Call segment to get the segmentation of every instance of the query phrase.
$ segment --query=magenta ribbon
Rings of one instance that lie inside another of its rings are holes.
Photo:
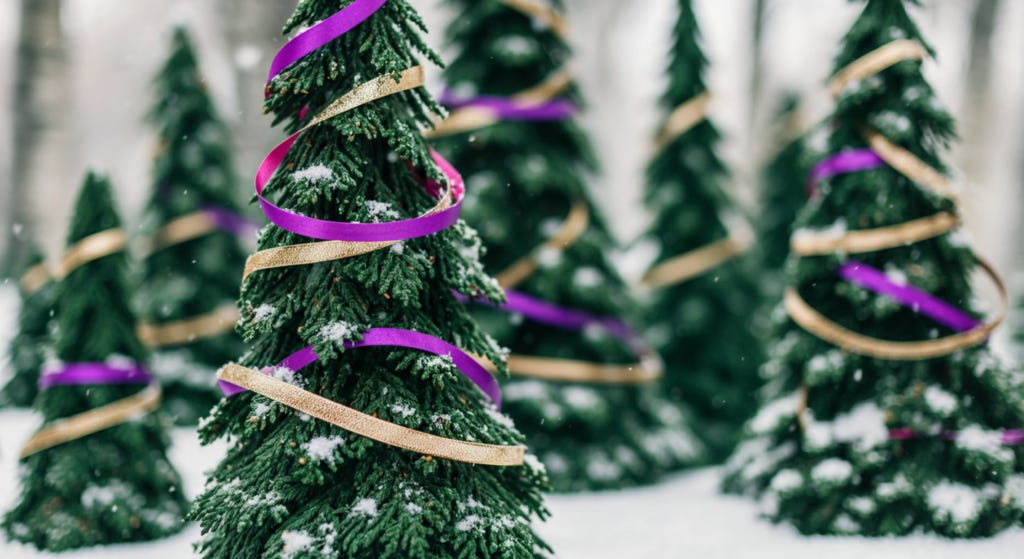
[[[284,45],[275,56],[271,64],[267,80],[268,83],[290,65],[349,31],[367,19],[384,5],[387,0],[354,0],[351,4],[330,17],[320,22],[297,36]]]
[[[454,109],[465,107],[481,107],[494,111],[503,120],[544,121],[570,119],[575,111],[575,106],[571,101],[564,99],[559,99],[541,102],[523,102],[497,96],[481,96],[465,99],[458,98],[451,90],[444,90],[439,97],[439,102],[449,108]]]
[[[235,236],[244,238],[254,236],[258,233],[259,226],[256,222],[246,217],[218,205],[207,204],[202,206],[202,210],[214,223],[216,227],[220,230]]]
[[[881,271],[861,262],[849,261],[841,266],[837,272],[839,276],[846,280],[891,299],[959,332],[971,330],[979,325],[979,321],[953,306],[911,285],[896,284]]]
[[[892,440],[908,440],[928,436],[910,428],[905,427],[889,429],[889,437]],[[1002,444],[1007,446],[1024,444],[1024,429],[1012,429],[1001,432],[1001,440]],[[952,441],[958,437],[958,432],[950,430],[943,430],[935,436]]]
[[[100,362],[63,363],[55,368],[45,370],[40,376],[38,384],[40,390],[46,390],[54,386],[63,385],[148,384],[153,378],[144,367],[136,363],[127,364],[123,366]]]
[[[501,400],[501,390],[495,378],[482,366],[468,354],[452,344],[433,336],[409,330],[388,328],[372,328],[363,335],[362,341],[343,343],[346,350],[364,347],[402,347],[420,350],[437,355],[450,356],[455,366],[500,408]],[[311,345],[283,359],[278,366],[297,371],[319,359]],[[229,397],[247,390],[225,381],[218,381],[222,392]],[[268,374],[269,370],[263,370],[264,374]]]
[[[561,307],[513,290],[506,290],[506,302],[499,304],[480,299],[472,299],[460,293],[454,293],[457,299],[465,303],[470,302],[492,306],[508,312],[518,313],[531,320],[563,329],[581,331],[591,326],[599,326],[617,339],[627,344],[634,353],[640,354],[648,348],[641,338],[628,324],[616,317],[593,315],[582,311]]]
[[[821,161],[815,165],[810,174],[807,187],[808,197],[816,194],[818,182],[839,175],[878,168],[886,165],[885,161],[872,150],[868,149],[847,149],[833,155]]]

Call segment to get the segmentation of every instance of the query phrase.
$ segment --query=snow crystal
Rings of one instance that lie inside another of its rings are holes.
[[[514,430],[515,426],[513,420],[507,415],[501,412],[492,405],[484,405],[484,412],[488,415],[489,419],[502,426],[510,430]]]
[[[416,413],[416,409],[409,405],[405,403],[396,403],[391,406],[391,411],[396,414],[400,415],[404,418],[408,418]]]
[[[948,416],[956,410],[957,406],[957,402],[955,397],[951,393],[947,392],[936,386],[932,385],[927,388],[924,393],[924,398],[926,403],[931,410],[943,416]]]
[[[791,469],[785,469],[778,472],[772,479],[770,483],[771,489],[779,493],[785,493],[800,488],[803,484],[803,478],[799,472]]]
[[[83,507],[89,508],[93,508],[97,506],[105,507],[111,505],[115,500],[128,501],[133,501],[140,500],[131,487],[122,481],[114,481],[105,486],[90,485],[82,492],[81,501]]]
[[[851,464],[844,460],[836,458],[830,458],[821,462],[812,469],[811,474],[812,479],[817,482],[841,483],[849,479],[853,472],[853,468]]]
[[[597,395],[592,389],[575,386],[570,386],[562,389],[563,396],[567,404],[578,409],[591,409],[597,406],[601,403],[601,399]]]
[[[595,287],[601,285],[602,281],[602,277],[600,273],[596,268],[590,267],[580,267],[575,270],[572,282],[576,287],[585,288]]]
[[[527,468],[533,472],[542,474],[546,473],[546,469],[543,463],[533,454],[527,453],[524,457],[524,463],[527,467]]]
[[[253,401],[252,412],[254,416],[262,418],[272,409],[272,406],[266,403]]]
[[[847,505],[849,509],[863,515],[868,515],[874,512],[876,508],[875,502],[871,498],[862,496],[860,497],[853,497],[847,500]]]
[[[291,557],[298,552],[308,550],[312,545],[314,540],[306,531],[284,531],[281,537],[284,545],[283,550],[283,555],[286,559]]]
[[[904,286],[909,283],[908,277],[904,271],[890,264],[885,267],[884,273],[889,280],[897,285]]]
[[[337,343],[341,343],[353,337],[359,332],[358,326],[342,321],[338,321],[322,327],[319,332],[320,336],[326,341]]]
[[[347,442],[342,436],[334,436],[328,437],[320,436],[312,439],[302,444],[302,448],[311,459],[316,460],[328,460],[333,462],[334,452],[337,448],[342,446]]]
[[[878,406],[870,402],[865,402],[857,406],[848,413],[836,417],[833,423],[833,432],[836,440],[843,442],[852,443],[860,450],[866,450],[885,443],[889,440],[889,432],[885,422],[885,414]]]
[[[454,525],[456,530],[462,532],[467,532],[473,529],[481,522],[481,518],[477,514],[472,514],[467,516]]]
[[[391,203],[379,201],[367,200],[364,204],[370,218],[374,222],[379,222],[385,219],[398,219],[401,215],[396,211],[394,210]]]
[[[970,451],[982,453],[1001,462],[1012,462],[1014,458],[1014,452],[1002,445],[1002,434],[998,431],[988,431],[976,425],[972,425],[960,431],[957,435],[955,443],[957,447]]]
[[[417,515],[423,512],[423,507],[415,503],[410,502],[405,504],[405,508],[408,513],[415,515]]]
[[[350,516],[356,515],[360,515],[368,517],[376,517],[378,513],[377,501],[371,498],[363,498],[356,503],[353,507]]]
[[[277,310],[274,306],[264,303],[254,309],[253,314],[253,320],[258,323],[262,322],[274,316],[277,312]]]
[[[556,247],[544,246],[535,252],[535,258],[539,266],[543,268],[551,268],[557,266],[561,262],[562,256],[562,251]]]
[[[981,510],[982,504],[976,491],[965,485],[947,481],[943,481],[928,491],[927,502],[937,520],[948,519],[955,523],[965,523],[975,518]]]
[[[390,252],[397,255],[401,255],[404,254],[405,246],[404,242],[398,242],[390,246]]]
[[[890,482],[884,482],[877,485],[876,489],[876,493],[880,498],[887,499],[910,493],[913,489],[912,485],[903,474],[899,474]]]
[[[296,171],[292,175],[293,179],[297,181],[306,181],[314,183],[322,182],[330,180],[334,178],[333,171],[328,167],[322,164],[317,164],[310,167]]]
[[[273,378],[289,384],[295,384],[295,378],[296,372],[286,367],[278,366],[270,369],[269,376]]]
[[[795,415],[798,403],[798,397],[795,393],[772,401],[764,406],[750,422],[750,430],[756,434],[764,434],[769,432],[774,429],[784,420]]]

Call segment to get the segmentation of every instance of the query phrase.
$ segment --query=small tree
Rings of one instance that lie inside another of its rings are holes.
[[[740,446],[729,466],[725,489],[760,494],[771,519],[791,522],[803,533],[829,534],[900,535],[926,530],[950,537],[989,536],[1024,519],[1024,433],[1018,430],[1024,423],[1024,379],[1010,374],[995,358],[985,342],[998,321],[982,325],[969,281],[977,257],[957,233],[955,193],[944,178],[941,151],[953,135],[954,123],[921,73],[920,61],[928,51],[902,0],[869,0],[844,39],[830,88],[837,97],[828,144],[831,161],[868,160],[818,182],[816,194],[800,213],[791,246],[797,257],[790,261],[785,306],[793,321],[785,325],[765,367],[772,396],[749,425],[751,439]]]
[[[572,106],[580,103],[579,94],[565,67],[569,57],[562,16],[539,3],[452,0],[460,15],[450,26],[447,34],[456,51],[445,74],[451,90],[445,99],[458,110],[437,130],[450,135],[437,143],[468,180],[467,219],[478,226],[486,247],[484,266],[499,273],[503,285],[551,305],[600,317],[637,318],[625,284],[606,256],[616,245],[587,191],[584,175],[596,168],[588,139],[572,117]],[[635,356],[627,345],[594,322],[580,331],[525,318],[513,307],[508,310],[475,309],[474,315],[515,354],[509,363],[514,378],[505,383],[507,409],[547,467],[554,488],[560,492],[610,488],[654,482],[666,471],[697,461],[700,452],[682,414],[654,387],[637,387],[631,380],[644,374],[639,366],[609,383],[580,382],[561,375],[528,378],[554,369],[561,358],[602,366],[633,361]],[[479,120],[477,126],[461,126],[482,112],[493,117]],[[533,361],[540,356],[540,365],[520,366]]]
[[[50,276],[44,256],[38,247],[32,246],[29,251],[30,257],[19,281],[19,292],[21,296],[21,304],[18,315],[18,332],[9,345],[9,354],[13,375],[3,388],[0,398],[0,405],[9,405],[19,407],[30,407],[37,394],[40,371],[46,358],[46,351],[49,346],[49,332],[55,288]]]
[[[52,552],[94,545],[151,540],[180,531],[187,505],[178,474],[165,457],[169,442],[161,415],[152,412],[159,400],[159,391],[152,386],[140,390],[138,383],[149,379],[142,366],[148,354],[135,335],[135,321],[128,299],[124,239],[107,180],[89,173],[76,203],[63,270],[67,274],[60,285],[55,302],[58,326],[55,341],[56,363],[51,363],[43,377],[43,390],[33,406],[43,417],[43,427],[28,442],[22,453],[21,491],[14,507],[5,516],[2,524],[8,537]]]
[[[181,26],[173,31],[172,51],[156,78],[158,100],[148,118],[159,128],[159,146],[153,162],[153,189],[146,207],[145,230],[150,233],[151,247],[142,264],[142,279],[137,299],[145,323],[142,341],[156,348],[152,368],[163,384],[166,411],[180,424],[193,424],[219,400],[214,375],[217,367],[239,356],[245,348],[240,338],[231,330],[238,313],[234,305],[245,257],[237,236],[246,229],[236,199],[239,186],[231,166],[227,129],[219,118],[207,92],[189,36]]]
[[[423,178],[448,183],[442,191],[458,193],[456,176],[439,172],[419,131],[439,109],[423,88],[416,53],[437,61],[420,36],[423,25],[417,12],[404,0],[344,2],[341,13],[336,0],[303,0],[286,25],[285,32],[324,22],[279,52],[267,89],[266,108],[295,131],[338,99],[347,110],[304,131],[275,150],[268,161],[280,156],[280,166],[261,167],[257,175],[266,195],[292,214],[290,226],[266,228],[242,288],[240,328],[251,348],[238,365],[226,366],[220,375],[249,374],[314,403],[317,410],[360,417],[359,424],[340,429],[322,414],[306,415],[295,401],[246,392],[223,401],[201,425],[202,440],[230,437],[229,453],[211,474],[192,514],[205,534],[196,546],[201,557],[369,558],[542,557],[547,549],[530,527],[532,518],[545,515],[541,493],[545,480],[542,468],[532,458],[518,466],[483,465],[395,444],[358,427],[367,425],[417,439],[430,436],[467,440],[470,448],[520,450],[517,430],[459,373],[469,357],[451,346],[434,356],[399,347],[363,347],[380,334],[450,343],[500,362],[502,350],[474,324],[452,291],[501,300],[500,288],[481,271],[478,236],[461,221],[434,234],[376,243],[326,240],[317,244],[291,230],[315,217],[325,228],[396,227],[391,221],[414,219],[438,204],[424,193]],[[287,55],[308,38],[341,22],[353,24],[341,37],[325,41],[293,61]],[[283,262],[275,258],[298,252],[311,258]],[[254,371],[266,367],[273,379]]]
[[[699,27],[690,0],[680,0],[667,72],[669,81],[661,103],[671,111],[656,138],[656,152],[647,169],[646,200],[655,217],[646,235],[660,247],[657,259],[644,280],[654,290],[647,304],[646,331],[666,361],[666,383],[671,395],[693,410],[713,459],[723,459],[735,444],[743,422],[749,417],[753,395],[759,383],[756,371],[762,355],[760,340],[753,334],[757,324],[749,318],[760,301],[744,257],[738,257],[747,241],[732,237],[726,215],[737,210],[723,188],[727,170],[715,151],[720,133],[704,113],[708,97],[703,75],[708,64],[699,42]]]

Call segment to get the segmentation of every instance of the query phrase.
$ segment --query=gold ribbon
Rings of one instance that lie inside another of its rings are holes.
[[[217,230],[216,224],[206,211],[199,211],[182,215],[170,221],[154,235],[146,253],[150,254],[171,246],[205,236]]]
[[[900,62],[908,60],[923,60],[928,54],[924,47],[916,41],[903,39],[888,43],[872,51],[852,62],[836,74],[829,83],[828,87],[830,94],[834,97],[838,97],[850,81],[860,81],[880,72]]]
[[[241,315],[234,304],[228,304],[209,312],[185,319],[159,324],[148,322],[143,322],[137,325],[136,334],[142,342],[149,347],[156,348],[179,345],[191,342],[198,339],[213,337],[231,331]]]
[[[507,368],[511,374],[549,381],[575,383],[631,385],[651,384],[661,378],[664,371],[663,362],[657,354],[650,352],[644,354],[639,362],[626,365],[610,365],[576,360],[525,355],[513,354],[508,357]],[[498,368],[492,362],[480,356],[474,356],[482,366],[491,372],[497,372]]]
[[[520,466],[524,463],[525,447],[518,445],[510,446],[486,444],[445,438],[415,430],[376,418],[256,371],[233,364],[229,364],[216,373],[218,379],[243,387],[326,422],[361,436],[392,446],[434,457],[476,464],[499,466]]]
[[[436,124],[432,129],[424,131],[423,136],[428,139],[432,139],[482,129],[500,122],[500,117],[497,112],[490,108],[475,106],[467,106],[452,111],[447,118]],[[567,90],[572,85],[572,77],[568,69],[563,68],[536,85],[512,95],[510,99],[515,103],[528,106],[542,103],[550,100]]]
[[[60,267],[55,275],[55,279],[61,280],[77,268],[92,261],[118,252],[124,249],[126,239],[122,229],[116,228],[103,231],[84,237],[73,245],[66,251]]]
[[[985,260],[978,259],[978,264],[997,287],[1001,301],[1000,310],[994,319],[987,323],[967,331],[941,338],[925,341],[905,342],[884,340],[867,336],[851,331],[832,321],[807,304],[795,289],[789,288],[785,293],[784,304],[789,316],[802,328],[823,340],[834,344],[845,350],[872,357],[895,360],[920,360],[944,356],[985,342],[1005,318],[1009,303],[1007,291],[1001,279],[992,267]]]
[[[504,289],[509,289],[519,284],[535,272],[539,264],[537,258],[540,253],[545,250],[563,251],[572,245],[585,231],[589,223],[589,211],[585,202],[577,199],[573,203],[567,216],[553,236],[537,247],[529,254],[519,259],[496,276],[497,281]]]
[[[957,202],[958,198],[956,191],[945,177],[935,169],[922,161],[910,152],[894,144],[876,131],[865,127],[862,131],[862,134],[872,150],[890,166],[911,180],[936,194]]]
[[[792,235],[790,245],[791,251],[800,256],[812,256],[829,254],[834,252],[857,253],[872,252],[911,244],[947,233],[957,228],[959,221],[956,215],[946,212],[940,213],[890,226],[845,232],[839,236],[826,231],[814,232],[798,231]]]
[[[34,294],[53,279],[46,261],[37,264],[27,269],[22,275],[19,280],[19,285],[22,291],[26,296]]]
[[[158,407],[161,397],[160,385],[152,384],[139,393],[75,415],[57,420],[39,429],[26,443],[22,449],[20,456],[21,460],[39,452],[104,430],[135,419],[150,413]]]
[[[667,260],[648,270],[641,279],[641,284],[650,288],[659,288],[679,284],[702,274],[720,265],[745,251],[751,244],[750,240],[741,240],[732,235]]]
[[[654,141],[654,152],[659,153],[675,139],[705,119],[707,114],[707,109],[711,99],[710,93],[706,91],[681,104],[670,113],[656,135]]]
[[[566,21],[556,10],[546,3],[539,0],[500,0],[500,2],[510,8],[514,9],[535,20],[543,22],[561,39],[566,40],[568,35],[568,26]]]

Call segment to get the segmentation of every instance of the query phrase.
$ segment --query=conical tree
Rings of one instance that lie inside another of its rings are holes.
[[[500,115],[492,126],[448,129],[456,133],[438,141],[439,148],[450,157],[468,180],[467,219],[478,227],[487,249],[484,265],[499,274],[503,285],[550,304],[599,316],[632,317],[634,305],[621,278],[606,257],[615,244],[587,191],[584,175],[596,168],[588,139],[567,111],[557,116],[558,110],[581,100],[565,69],[570,54],[560,13],[543,7],[544,3],[452,0],[460,15],[446,33],[456,52],[445,72],[454,106],[465,102],[469,110],[457,111],[441,129],[458,124],[493,99],[518,101],[520,113]],[[681,413],[654,388],[615,381],[609,384],[525,378],[550,367],[541,365],[528,372],[517,368],[515,360],[509,362],[514,376],[506,385],[507,410],[547,467],[554,489],[561,491],[613,488],[656,481],[663,472],[696,460],[700,450]],[[518,313],[486,309],[474,311],[488,330],[517,355],[555,359],[572,359],[603,365],[629,362],[635,358],[623,341],[594,326],[580,331],[541,323]],[[584,228],[576,239],[557,241],[574,220]],[[577,218],[589,214],[589,224]]]
[[[165,457],[169,442],[161,414],[151,412],[158,402],[159,392],[153,386],[141,390],[138,384],[149,377],[141,367],[148,354],[135,335],[135,319],[128,300],[124,238],[106,179],[89,173],[78,198],[68,238],[68,252],[64,260],[64,277],[55,300],[57,327],[55,341],[56,362],[49,364],[43,376],[45,388],[33,404],[45,423],[22,450],[21,491],[14,508],[5,515],[2,525],[8,537],[51,552],[102,544],[151,540],[180,531],[187,505],[178,474]]]
[[[659,245],[659,255],[643,280],[652,289],[645,324],[651,339],[666,361],[666,384],[671,394],[693,410],[712,459],[721,460],[733,446],[743,423],[750,415],[754,393],[759,382],[756,370],[762,355],[760,340],[754,334],[757,324],[749,319],[759,302],[746,255],[741,255],[744,240],[733,237],[727,222],[737,209],[722,187],[728,173],[716,150],[720,135],[714,124],[704,115],[708,98],[703,75],[708,63],[700,45],[699,27],[690,0],[680,0],[667,71],[668,87],[660,101],[670,111],[656,137],[656,153],[648,166],[645,199],[654,217],[646,236]]]
[[[7,405],[18,407],[30,407],[38,392],[38,384],[40,372],[46,358],[46,351],[49,346],[49,327],[51,320],[53,299],[55,288],[47,270],[45,258],[37,246],[29,248],[29,260],[23,268],[19,284],[21,303],[18,315],[18,331],[9,346],[9,356],[13,374],[0,393],[0,406]]]
[[[457,189],[456,176],[438,172],[420,132],[439,110],[418,79],[417,53],[438,62],[421,38],[422,24],[418,13],[404,0],[342,2],[323,0],[303,0],[285,26],[285,33],[324,21],[310,33],[330,32],[341,21],[352,28],[295,60],[287,57],[295,51],[287,45],[274,60],[288,60],[268,83],[266,107],[294,131],[339,99],[342,113],[299,133],[278,168],[266,184],[265,193],[292,215],[292,222],[266,228],[250,261],[255,267],[242,283],[240,327],[251,350],[237,364],[223,368],[221,378],[249,375],[289,392],[304,386],[302,399],[325,413],[359,417],[358,425],[324,415],[293,400],[245,392],[224,400],[201,425],[202,440],[231,437],[229,453],[212,473],[191,514],[205,532],[196,549],[205,558],[248,557],[448,558],[453,557],[543,557],[547,547],[531,529],[532,518],[546,516],[541,494],[546,478],[536,459],[508,461],[508,467],[420,450],[376,433],[356,434],[361,425],[419,439],[426,434],[444,437],[452,447],[485,447],[504,457],[523,438],[460,372],[470,356],[450,348],[436,356],[400,347],[354,347],[388,331],[397,338],[428,337],[501,361],[501,349],[477,327],[452,291],[499,300],[502,292],[478,262],[480,247],[476,233],[460,221],[438,232],[372,247],[339,239],[310,245],[311,239],[291,231],[315,217],[334,228],[397,227],[389,222],[414,219],[438,203],[424,192],[423,175]],[[318,256],[270,264],[263,258],[311,248]],[[303,347],[311,347],[317,359],[300,369],[295,359]],[[345,255],[322,256],[341,247]],[[272,378],[255,372],[266,367]]]
[[[827,147],[834,161],[879,158],[818,182],[816,194],[799,215],[791,245],[795,255],[788,268],[789,287],[784,300],[791,321],[780,332],[766,367],[772,397],[749,424],[751,439],[740,446],[728,468],[726,489],[760,494],[769,517],[793,523],[802,533],[852,533],[868,535],[901,535],[924,530],[951,537],[986,537],[1024,519],[1024,452],[1022,446],[1024,378],[1012,375],[996,360],[985,342],[994,323],[984,326],[969,281],[977,257],[957,233],[955,193],[945,179],[942,152],[953,135],[954,123],[921,73],[921,60],[929,52],[903,1],[869,0],[843,41],[830,88],[837,98]]]
[[[245,257],[237,236],[245,230],[237,199],[240,187],[232,169],[227,130],[215,110],[198,67],[195,53],[186,29],[178,27],[173,32],[172,51],[156,78],[158,100],[148,118],[159,130],[159,143],[153,162],[153,186],[146,208],[144,231],[150,239],[149,250],[142,263],[142,279],[136,302],[145,323],[142,340],[156,349],[152,367],[164,387],[165,410],[180,424],[193,424],[211,409],[220,397],[215,380],[215,369],[240,355],[245,348],[239,336],[231,330],[238,313],[234,305]]]

